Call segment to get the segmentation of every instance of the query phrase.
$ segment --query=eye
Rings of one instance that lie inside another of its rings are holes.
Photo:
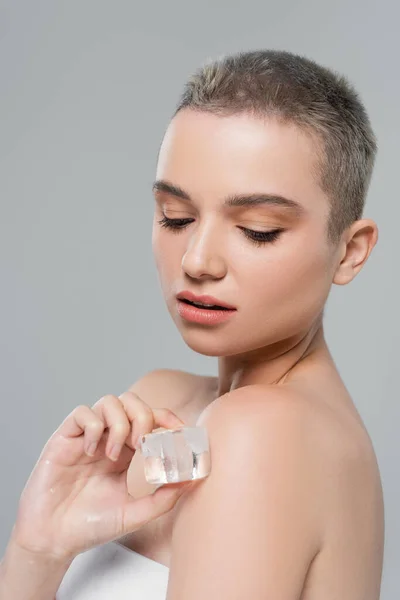
[[[195,219],[171,219],[167,217],[164,215],[162,219],[157,222],[163,227],[168,228],[177,231],[184,228],[187,224],[193,221]]]
[[[252,242],[259,246],[266,243],[271,243],[277,240],[280,236],[280,234],[285,230],[281,229],[277,229],[270,231],[259,231],[248,229],[243,227],[239,227]]]
[[[244,232],[245,236],[258,246],[276,241],[284,230],[282,229],[277,229],[270,231],[258,231],[242,227],[238,227]],[[158,222],[161,226],[173,230],[176,234],[194,220],[195,219],[170,219],[164,215],[162,219],[158,220]]]

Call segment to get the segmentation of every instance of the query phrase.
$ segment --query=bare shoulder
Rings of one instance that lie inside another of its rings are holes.
[[[328,405],[320,398],[306,394],[303,390],[291,387],[263,384],[258,384],[241,387],[218,398],[207,407],[198,418],[197,424],[215,428],[221,433],[223,429],[228,435],[230,429],[246,424],[251,425],[251,432],[259,426],[264,429],[274,420],[274,426],[290,427],[296,429],[299,435],[305,435],[312,449],[322,451],[321,460],[332,460],[342,467],[345,460],[349,466],[365,462],[374,462],[375,456],[370,438],[361,421],[354,418],[354,413],[333,408],[332,405]],[[225,422],[225,428],[220,426]]]
[[[238,477],[246,489],[257,491],[260,512],[269,504],[269,510],[263,514],[274,522],[283,506],[277,499],[281,493],[281,500],[286,502],[286,509],[290,511],[290,502],[285,500],[295,492],[296,499],[292,509],[303,516],[302,542],[308,550],[307,558],[311,560],[322,547],[327,511],[321,496],[323,475],[329,461],[327,437],[321,430],[322,422],[315,416],[318,411],[312,410],[307,399],[299,393],[281,386],[261,384],[241,387],[219,397],[204,410],[196,421],[196,425],[207,427],[214,473],[215,491],[211,479],[203,487],[202,497],[205,504],[209,501],[211,506],[226,494],[225,500],[237,493]],[[244,506],[236,506],[245,512],[249,498],[246,494],[240,499]],[[257,502],[253,493],[249,502],[256,508]],[[208,516],[209,510],[199,511]]]
[[[200,598],[211,594],[215,589],[215,565],[218,564],[218,587],[229,597],[253,597],[290,598],[299,597],[309,568],[323,544],[324,506],[320,494],[320,458],[310,440],[310,428],[305,410],[300,401],[296,404],[291,394],[275,386],[244,386],[217,398],[200,416],[196,424],[207,427],[212,465],[210,474],[180,499],[174,523],[170,577],[170,587],[178,597]],[[182,591],[186,581],[189,588]]]
[[[325,416],[326,423],[321,423],[324,419],[324,413],[315,406],[312,406],[308,398],[301,393],[283,386],[260,384],[241,387],[221,396],[209,405],[200,415],[196,424],[205,426],[210,429],[211,434],[215,433],[215,440],[225,437],[224,442],[232,436],[234,440],[240,428],[242,441],[248,437],[253,438],[259,430],[264,444],[269,442],[263,432],[274,430],[279,426],[279,433],[290,428],[292,434],[296,430],[298,435],[306,438],[309,444],[326,441],[328,432],[325,430],[322,436],[321,427],[329,428],[327,416]],[[285,436],[285,443],[290,444],[294,442],[294,438]]]
[[[183,409],[196,395],[201,394],[213,378],[192,373],[177,369],[159,368],[148,372],[131,385],[128,389],[134,392],[148,404],[151,408],[167,407],[172,410]]]
[[[308,482],[308,489],[317,501],[313,523],[316,539],[326,542],[331,534],[336,535],[339,520],[351,519],[360,516],[360,502],[369,514],[365,514],[365,522],[373,523],[382,528],[383,510],[382,488],[378,464],[372,442],[365,428],[352,412],[337,409],[325,403],[321,398],[305,394],[304,390],[280,386],[263,384],[242,387],[219,398],[207,407],[195,423],[207,427],[210,440],[211,454],[215,459],[219,454],[222,465],[232,453],[238,460],[246,454],[256,460],[258,452],[269,459],[267,471],[271,475],[274,465],[290,478],[291,474],[290,465],[296,464],[296,474],[299,482]],[[371,498],[371,504],[365,505],[365,497]],[[307,500],[312,503],[311,497]]]
[[[273,456],[283,456],[288,457],[291,453],[299,459],[303,459],[303,464],[308,473],[313,469],[318,482],[318,476],[326,472],[327,462],[333,463],[340,462],[339,452],[350,458],[357,455],[355,448],[351,452],[351,440],[349,435],[347,446],[344,430],[323,408],[318,406],[300,392],[283,386],[261,384],[241,387],[220,397],[210,404],[200,415],[195,424],[207,427],[211,443],[215,446],[215,453],[247,452]]]
[[[233,594],[243,589],[243,598],[252,583],[252,597],[299,597],[304,586],[308,588],[307,599],[349,597],[349,590],[357,590],[352,597],[375,598],[369,590],[376,588],[380,575],[383,542],[382,497],[373,449],[355,418],[346,418],[345,411],[335,411],[319,400],[293,388],[264,384],[241,387],[218,398],[203,411],[195,424],[205,426],[208,432],[212,465],[210,474],[179,500],[174,526],[170,575],[170,585],[178,597],[190,597],[188,588],[182,596],[178,593],[185,581],[190,582],[190,589],[197,589],[199,598],[211,594],[215,564],[219,565],[219,585]],[[337,572],[343,573],[344,592],[337,579]],[[256,569],[263,564],[263,573]],[[360,572],[366,573],[360,581]]]

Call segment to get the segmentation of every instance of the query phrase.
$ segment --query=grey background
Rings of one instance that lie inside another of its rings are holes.
[[[44,444],[68,413],[79,403],[91,404],[106,393],[119,394],[145,372],[157,367],[177,368],[203,374],[217,374],[216,359],[195,354],[184,344],[167,312],[159,287],[151,250],[152,194],[158,146],[185,78],[207,58],[234,51],[269,47],[302,53],[347,75],[358,89],[370,115],[379,143],[378,159],[364,215],[377,221],[380,238],[366,266],[349,286],[332,286],[325,319],[326,337],[338,367],[371,435],[378,458],[385,494],[386,540],[381,599],[398,598],[400,587],[397,572],[400,561],[400,493],[398,479],[400,409],[398,399],[399,295],[398,276],[398,144],[400,103],[398,13],[396,2],[361,0],[316,0],[268,2],[179,1],[143,3],[128,1],[0,1],[0,219],[1,311],[0,361],[1,369],[1,494],[0,555],[4,552],[15,517],[19,496]]]

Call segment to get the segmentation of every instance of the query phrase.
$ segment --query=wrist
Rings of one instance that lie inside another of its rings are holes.
[[[7,548],[8,551],[22,560],[34,563],[38,565],[42,564],[56,567],[65,565],[69,566],[75,557],[74,555],[68,555],[67,553],[59,554],[55,552],[45,551],[41,545],[29,542],[21,538],[15,524],[12,530]]]
[[[5,552],[5,554],[0,564],[3,564],[6,558],[7,561],[18,562],[21,564],[31,565],[37,567],[54,568],[63,570],[63,568],[68,569],[74,557],[58,556],[26,548],[17,540],[12,536],[11,536]]]
[[[10,540],[0,564],[0,600],[10,600],[16,598],[23,600],[53,600],[60,585],[73,559],[66,559],[33,552],[24,548],[11,536]]]

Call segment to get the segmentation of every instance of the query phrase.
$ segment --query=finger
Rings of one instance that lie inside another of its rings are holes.
[[[118,396],[118,397],[124,408],[128,418],[132,425],[131,433],[129,441],[127,441],[132,449],[134,449],[139,437],[143,431],[148,432],[152,431],[156,425],[153,411],[150,406],[146,403],[135,393],[127,391]]]
[[[128,505],[125,510],[124,517],[124,534],[132,532],[140,528],[144,525],[156,518],[170,511],[175,505],[178,500],[184,493],[190,489],[192,482],[182,482],[174,484],[164,485],[160,487],[153,493],[138,499],[133,499]]]
[[[84,433],[83,440],[84,447],[87,442],[97,442],[103,435],[105,425],[102,419],[87,405],[79,405],[66,417],[56,432],[57,434],[67,438],[72,438],[82,436]]]
[[[173,411],[167,408],[153,408],[155,424],[160,427],[164,427],[168,429],[181,426],[185,424]]]
[[[92,409],[105,423],[109,430],[108,438],[105,450],[106,455],[113,461],[117,461],[126,439],[131,432],[131,424],[125,411],[125,409],[118,397],[108,394],[102,398],[93,405]]]
[[[159,430],[172,429],[176,429],[181,427],[186,424],[169,409],[165,408],[159,408],[157,409],[153,409],[154,419],[155,424],[160,426],[150,431],[149,429],[142,429],[136,439],[137,440],[135,446],[136,449],[141,449],[142,437],[148,433],[155,432]]]
[[[127,391],[120,395],[119,398],[123,404],[130,420],[135,422],[132,432],[132,447],[134,448],[142,435],[152,432],[156,428],[160,427],[169,428],[175,428],[184,425],[184,422],[180,419],[168,408],[152,408],[143,401],[138,395],[131,391]]]

